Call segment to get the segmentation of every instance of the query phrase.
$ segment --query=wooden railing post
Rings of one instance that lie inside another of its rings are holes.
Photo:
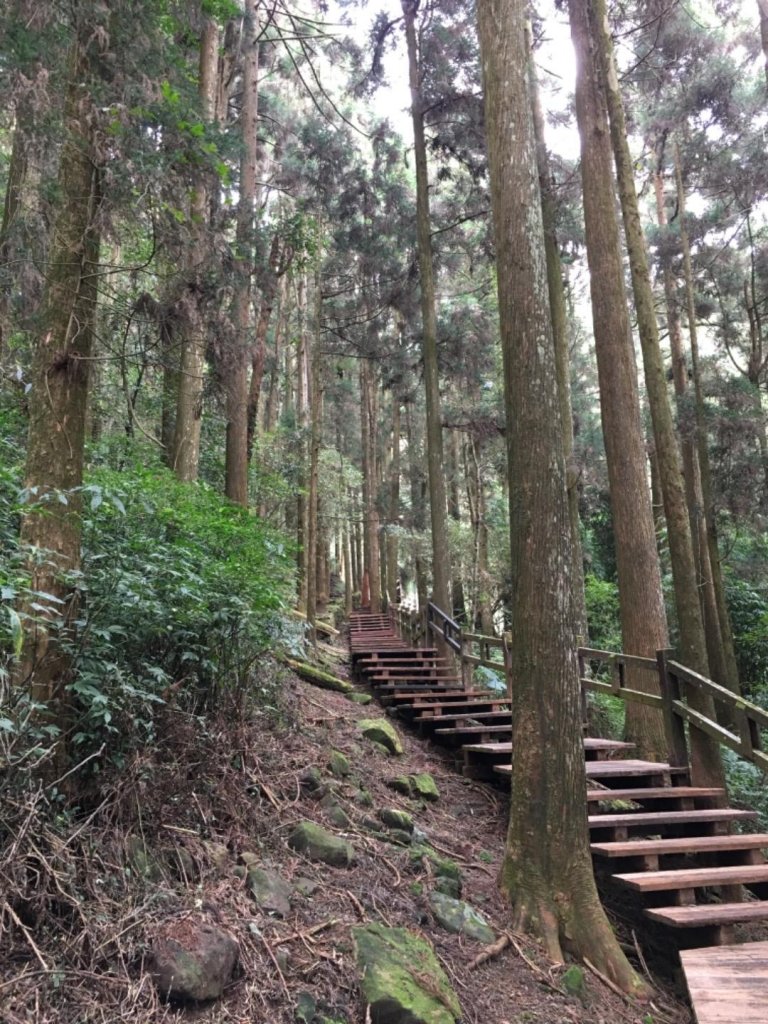
[[[581,684],[581,680],[586,677],[587,663],[582,650],[582,637],[577,637],[577,651],[578,673],[580,684],[580,697],[582,724],[586,726],[588,718],[588,704],[586,688]]]
[[[681,699],[680,685],[677,676],[669,670],[668,663],[667,650],[658,650],[657,655],[657,661],[663,708],[664,721],[669,753],[669,762],[671,766],[689,768],[689,760],[684,721],[675,711],[673,702]]]
[[[464,631],[460,629],[459,634],[459,639],[460,649],[459,653],[461,672],[462,684],[462,688],[466,690],[471,688],[473,675],[473,666],[465,658],[465,647],[468,642],[465,638]]]
[[[513,682],[511,653],[512,637],[512,632],[504,632],[503,637],[503,645],[502,649],[507,695],[511,703],[513,699]]]

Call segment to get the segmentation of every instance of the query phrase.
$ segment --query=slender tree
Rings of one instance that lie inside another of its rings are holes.
[[[655,652],[669,644],[661,583],[661,575],[646,470],[646,456],[640,409],[636,366],[627,308],[612,168],[612,154],[605,99],[600,80],[598,56],[590,24],[588,0],[569,0],[571,34],[577,58],[576,110],[581,142],[581,173],[593,323],[599,379],[601,415],[613,517],[623,648],[627,653],[655,657]],[[626,734],[644,756],[666,757],[667,749],[661,713],[638,704],[627,707]],[[648,689],[656,687],[651,674],[638,672],[632,680],[633,687]]]
[[[417,229],[422,326],[422,349],[426,403],[426,440],[432,536],[433,601],[446,612],[451,610],[450,587],[451,573],[447,529],[447,507],[444,471],[441,406],[438,369],[436,305],[430,215],[428,170],[416,20],[420,0],[401,0],[404,19],[409,68],[416,177]]]

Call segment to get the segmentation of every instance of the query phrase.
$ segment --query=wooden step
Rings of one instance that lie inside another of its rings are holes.
[[[743,903],[723,903],[701,904],[693,906],[676,906],[656,908],[647,908],[644,912],[647,917],[670,927],[682,929],[719,927],[723,926],[768,920],[768,902],[754,901]]]
[[[487,723],[492,724],[497,723],[502,724],[512,721],[512,712],[508,710],[491,710],[478,712],[467,711],[456,713],[449,712],[438,716],[421,715],[417,720],[419,723],[430,722],[434,725],[463,724],[471,725]]]
[[[642,893],[734,885],[746,885],[768,882],[768,864],[761,865],[743,865],[719,867],[637,872],[611,875],[611,879],[635,891]]]
[[[672,774],[687,774],[687,769],[673,767],[666,763],[632,759],[598,761],[587,764],[587,777],[603,781],[612,778],[623,778],[637,776],[654,778]]]
[[[594,855],[611,859],[634,857],[680,855],[703,853],[732,852],[768,850],[768,834],[749,834],[713,836],[699,836],[645,840],[632,840],[617,842],[606,842],[592,843],[590,849]]]
[[[592,803],[620,801],[629,801],[641,803],[650,800],[665,800],[705,798],[710,799],[722,797],[726,794],[723,789],[715,788],[684,786],[657,787],[616,789],[588,789],[587,794],[587,802]]]
[[[635,828],[642,827],[649,831],[658,830],[661,826],[727,823],[737,821],[756,820],[757,812],[728,808],[726,809],[706,809],[687,811],[639,812],[631,813],[592,815],[588,816],[588,824],[591,829],[618,828],[626,827]]]
[[[480,724],[476,725],[458,725],[453,727],[436,729],[435,736],[446,736],[492,734],[497,733],[511,735],[511,724],[505,725],[506,724],[487,725]]]
[[[418,687],[410,690],[398,688],[392,691],[388,691],[380,695],[381,703],[388,703],[397,704],[399,709],[404,705],[415,708],[429,707],[434,702],[439,701],[445,704],[465,700],[470,692],[456,689],[446,689],[433,692]]]
[[[680,956],[687,986],[698,1024],[765,1024],[767,1018],[766,1007],[768,1003],[768,941],[738,944],[726,947],[718,946],[680,951]]]
[[[509,700],[505,698],[488,698],[482,695],[473,700],[469,700],[462,704],[452,702],[431,704],[421,709],[416,721],[420,722],[429,721],[433,719],[448,720],[458,717],[469,717],[474,715],[477,708],[488,708],[509,706]],[[504,714],[512,714],[508,710]],[[471,692],[465,691],[467,695]]]

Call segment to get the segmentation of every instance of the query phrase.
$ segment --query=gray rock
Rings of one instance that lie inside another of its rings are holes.
[[[312,821],[302,821],[295,827],[288,840],[288,845],[294,850],[304,854],[313,860],[324,862],[332,866],[349,866],[354,859],[354,849],[349,843],[333,835]]]
[[[281,917],[287,917],[290,911],[290,899],[292,892],[291,886],[278,874],[260,867],[252,866],[248,868],[247,884],[257,904],[266,912]]]
[[[203,1002],[219,998],[230,980],[239,955],[239,945],[230,933],[204,919],[187,917],[181,920],[170,921],[161,927],[151,946],[151,970],[154,983],[163,997],[176,1002]]]
[[[454,878],[445,876],[436,876],[434,883],[434,889],[438,892],[457,899],[461,898],[462,890],[462,886],[460,881]]]
[[[430,894],[429,902],[436,919],[447,931],[463,934],[485,944],[490,944],[496,941],[496,936],[485,919],[477,910],[466,903],[440,892],[436,891]]]

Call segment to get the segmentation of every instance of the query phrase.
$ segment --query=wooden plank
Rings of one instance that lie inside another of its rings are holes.
[[[661,776],[680,771],[665,763],[631,759],[615,760],[589,762],[586,769],[588,778],[647,776],[652,777]]]
[[[749,865],[624,873],[611,875],[611,879],[633,890],[641,893],[682,889],[692,889],[712,886],[733,885],[749,885],[768,881],[768,864],[754,866]]]
[[[729,808],[727,809],[707,809],[687,811],[639,812],[613,815],[609,814],[593,815],[588,816],[589,828],[636,827],[656,827],[660,825],[680,825],[705,823],[728,822],[740,820],[755,820],[757,816],[756,812]]]
[[[644,912],[647,917],[673,928],[703,928],[768,920],[768,902],[756,901],[758,902],[708,904],[680,907],[647,908]]]
[[[768,849],[768,834],[751,834],[715,836],[698,836],[647,840],[643,839],[618,842],[606,842],[592,843],[590,847],[593,854],[608,858],[617,858],[656,855],[676,855],[696,853],[727,852]]]
[[[587,803],[610,802],[618,800],[640,802],[647,800],[671,800],[685,798],[715,798],[724,796],[725,790],[718,788],[683,786],[665,786],[659,787],[617,789],[592,789],[587,791]]]
[[[709,947],[681,951],[680,956],[690,997],[698,1024],[765,1024],[767,1017],[766,1006],[768,1002],[768,942],[763,941],[725,947],[721,946]]]

